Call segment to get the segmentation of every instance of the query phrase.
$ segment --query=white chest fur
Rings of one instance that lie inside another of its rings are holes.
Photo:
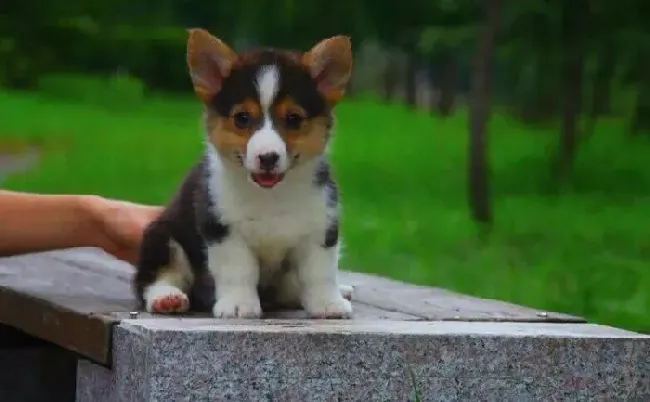
[[[288,173],[284,181],[272,189],[259,188],[238,172],[229,172],[223,169],[213,171],[210,183],[210,192],[214,199],[215,211],[223,222],[229,225],[232,235],[240,237],[256,257],[260,265],[262,278],[276,269],[289,252],[303,241],[314,236],[324,236],[327,228],[329,216],[324,191],[313,184],[313,167],[304,166]]]
[[[336,217],[337,210],[328,205],[326,190],[314,184],[314,165],[305,164],[290,170],[282,183],[270,189],[263,189],[248,181],[248,175],[242,169],[222,167],[220,159],[213,155],[210,168],[209,192],[214,202],[215,211],[222,223],[229,226],[230,232],[220,243],[209,246],[207,251],[208,269],[215,278],[217,302],[212,310],[215,317],[259,317],[262,311],[257,286],[273,282],[282,300],[297,300],[310,314],[320,317],[348,317],[352,310],[350,302],[344,299],[339,288],[337,277],[338,265],[338,245],[331,247],[323,247],[328,227]],[[294,271],[278,276],[276,271],[287,256],[296,263]]]

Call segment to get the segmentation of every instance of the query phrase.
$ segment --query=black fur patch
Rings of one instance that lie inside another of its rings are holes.
[[[329,248],[333,247],[338,244],[339,232],[339,226],[338,219],[334,219],[330,224],[327,229],[325,233],[325,239],[322,247]]]
[[[210,105],[215,112],[222,116],[229,116],[233,107],[248,98],[253,99],[259,98],[255,83],[261,67],[267,65],[273,65],[277,68],[279,75],[279,86],[275,101],[281,101],[288,96],[294,99],[306,111],[307,117],[328,116],[329,112],[324,98],[317,88],[308,71],[300,64],[299,57],[294,53],[270,50],[259,50],[246,53],[240,55],[240,61],[234,66],[230,75],[223,81],[221,89],[213,98]]]
[[[327,207],[335,210],[338,206],[339,198],[337,185],[331,174],[329,165],[324,158],[317,163],[314,175],[315,186],[321,187],[325,190]],[[329,225],[325,233],[325,238],[322,246],[328,248],[337,246],[339,234],[339,225],[338,218],[336,218]]]
[[[205,215],[201,217],[200,230],[207,244],[219,244],[230,234],[230,227],[222,223],[219,218],[213,211],[212,206],[209,202],[205,211]]]
[[[203,221],[201,226],[201,230],[203,234],[206,241],[211,244],[220,243],[227,237],[230,231],[229,227],[221,223],[218,219],[213,213],[209,212]]]
[[[229,235],[229,228],[210,212],[210,204],[207,190],[206,159],[202,158],[194,167],[182,183],[178,192],[160,216],[146,228],[140,250],[140,256],[133,282],[139,308],[144,308],[143,292],[145,287],[155,282],[161,270],[169,265],[171,259],[169,241],[174,241],[180,245],[188,260],[195,279],[190,289],[185,289],[190,299],[190,310],[195,311],[210,311],[214,298],[214,283],[207,269],[207,258],[206,251],[208,242],[219,242]]]
[[[323,157],[317,164],[314,173],[314,182],[317,187],[321,187],[325,189],[327,198],[326,203],[329,208],[336,208],[339,201],[338,187],[331,174],[329,165]]]
[[[323,157],[317,162],[314,173],[315,182],[316,186],[321,187],[325,186],[333,182],[330,171],[329,165],[325,159]]]

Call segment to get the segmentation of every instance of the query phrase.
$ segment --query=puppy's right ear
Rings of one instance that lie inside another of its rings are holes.
[[[318,88],[328,101],[335,103],[341,99],[344,93],[352,72],[352,65],[353,61],[350,37],[340,35],[323,40],[317,44],[309,51],[303,55],[302,60],[303,65],[307,67],[316,83]]]
[[[230,73],[234,63],[236,62],[238,56],[230,47],[204,29],[195,28],[188,30],[189,34],[187,45],[187,60],[190,76],[193,84],[194,90],[198,97],[205,102],[209,102],[220,90],[223,81]]]

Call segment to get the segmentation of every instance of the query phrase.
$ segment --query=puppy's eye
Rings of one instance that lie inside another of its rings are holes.
[[[285,116],[285,123],[287,128],[291,130],[295,130],[299,128],[304,119],[300,114],[291,112]]]
[[[252,117],[250,113],[245,111],[236,112],[233,116],[234,123],[238,129],[244,129],[246,128],[250,125],[252,121]]]

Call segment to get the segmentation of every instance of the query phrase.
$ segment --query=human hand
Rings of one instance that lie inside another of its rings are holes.
[[[143,205],[125,201],[108,199],[100,197],[92,197],[87,202],[97,229],[97,243],[104,251],[119,259],[133,264],[137,263],[142,236],[145,228],[160,215],[163,207]]]

